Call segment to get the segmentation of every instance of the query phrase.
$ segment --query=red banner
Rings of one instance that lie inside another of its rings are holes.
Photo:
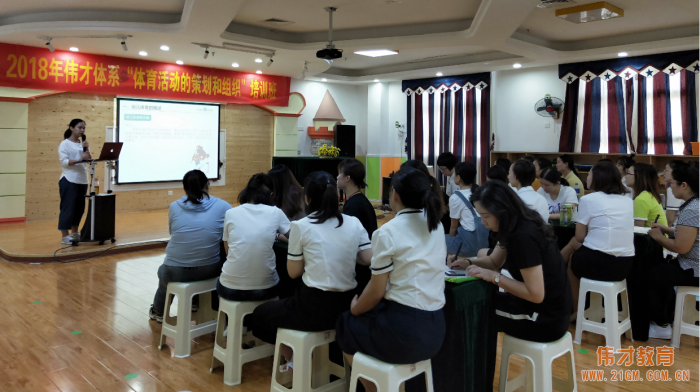
[[[192,66],[181,65],[134,59],[60,51],[50,52],[49,49],[0,43],[0,86],[60,91],[79,92],[174,100],[218,102],[275,106],[287,106],[290,92],[290,78]]]

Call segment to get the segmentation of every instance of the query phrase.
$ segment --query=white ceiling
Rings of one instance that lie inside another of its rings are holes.
[[[625,9],[625,17],[579,25],[560,20],[554,16],[554,9],[537,9],[538,0],[165,0],[156,1],[132,0],[111,1],[99,0],[0,0],[0,42],[44,47],[38,36],[53,36],[53,46],[62,51],[76,45],[83,52],[137,58],[140,50],[148,51],[147,60],[170,62],[181,60],[190,65],[230,69],[232,61],[240,64],[239,71],[254,72],[259,69],[266,73],[300,78],[305,61],[309,62],[307,76],[315,80],[323,77],[340,82],[367,82],[377,78],[383,81],[430,77],[439,71],[446,75],[509,69],[517,61],[525,67],[613,58],[620,50],[636,55],[698,49],[698,0],[611,0],[612,4]],[[221,45],[225,42],[256,46],[275,50],[274,64],[269,69],[253,61],[264,56],[211,48],[216,53],[203,60],[203,50],[191,42]],[[347,60],[337,60],[332,68],[315,57],[315,52],[326,46],[328,14],[323,10],[327,6],[339,7],[334,16],[334,43],[344,51]],[[353,51],[381,48],[400,50],[400,55],[380,58],[354,56]],[[59,38],[79,35],[128,34],[128,52],[123,52],[117,39]],[[293,25],[270,28],[258,22],[272,17],[294,21]],[[170,46],[168,53],[158,49],[163,44]],[[575,5],[595,2],[580,0]]]

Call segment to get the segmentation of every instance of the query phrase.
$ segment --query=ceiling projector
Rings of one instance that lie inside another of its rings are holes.
[[[331,48],[327,47],[328,48],[317,51],[316,56],[317,58],[326,60],[330,60],[337,59],[342,57],[342,50],[339,50],[334,47]]]

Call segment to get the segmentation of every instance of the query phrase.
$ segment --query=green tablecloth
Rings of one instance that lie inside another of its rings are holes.
[[[303,186],[305,179],[309,173],[316,171],[325,171],[332,175],[335,178],[338,174],[337,168],[339,163],[348,157],[326,158],[312,157],[308,156],[306,157],[301,156],[297,157],[272,157],[272,166],[283,164],[289,167],[298,182]]]

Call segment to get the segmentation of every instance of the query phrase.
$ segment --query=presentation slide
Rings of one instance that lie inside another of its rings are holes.
[[[202,170],[210,180],[218,178],[219,146],[219,105],[130,99],[120,98],[117,103],[118,109],[117,121],[118,141],[124,143],[117,167],[117,184],[181,181],[185,173],[194,169]]]

